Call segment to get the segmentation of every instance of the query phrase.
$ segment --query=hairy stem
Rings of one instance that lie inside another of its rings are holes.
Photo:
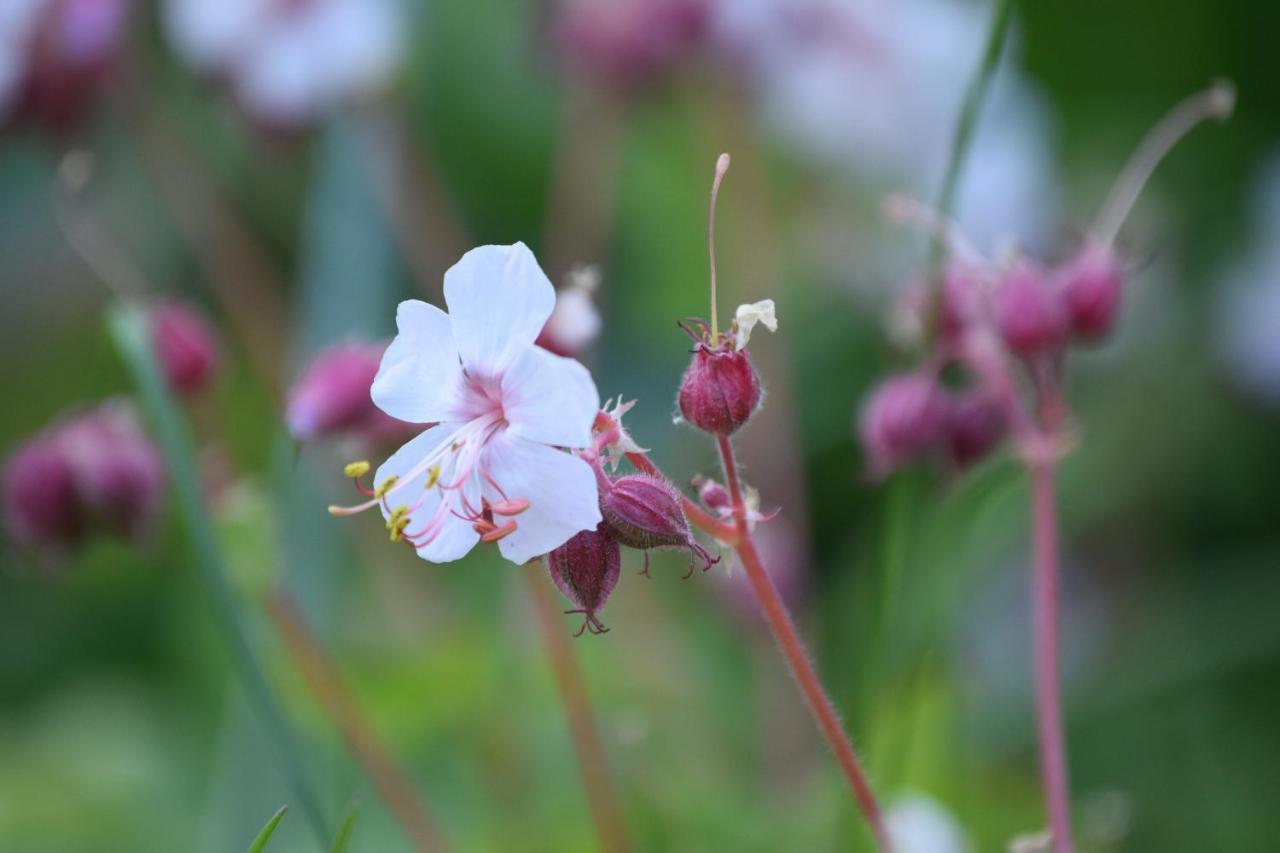
[[[891,843],[876,799],[849,738],[842,726],[834,706],[810,660],[809,656],[781,597],[761,561],[747,525],[747,516],[730,439],[722,436],[717,439],[727,485],[733,504],[738,536],[735,548],[761,609],[820,730],[851,787],[856,801],[871,829],[880,851],[892,851]]]
[[[284,591],[277,591],[268,600],[267,611],[295,666],[303,677],[310,691],[378,792],[417,851],[448,850],[448,845],[414,791],[413,783],[391,756],[363,715],[351,691],[334,662],[306,623],[295,602]]]
[[[1032,463],[1030,470],[1032,491],[1033,549],[1032,612],[1035,670],[1035,691],[1042,777],[1055,853],[1069,853],[1073,850],[1068,781],[1060,695],[1058,608],[1059,570],[1055,492],[1055,461],[1045,460]]]
[[[544,564],[537,560],[521,570],[528,584],[549,661],[563,702],[584,788],[600,847],[605,853],[624,853],[630,849],[618,802],[586,689],[558,609],[543,576]]]

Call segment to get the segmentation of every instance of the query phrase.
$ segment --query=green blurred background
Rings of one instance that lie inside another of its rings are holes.
[[[9,448],[69,407],[133,390],[101,319],[110,295],[65,245],[52,203],[57,167],[68,146],[94,151],[93,207],[158,288],[200,302],[223,330],[225,366],[214,391],[187,411],[235,482],[215,511],[258,649],[305,740],[308,768],[333,819],[356,803],[354,850],[408,849],[394,822],[308,694],[263,615],[264,589],[279,581],[299,600],[367,712],[458,850],[590,850],[596,844],[558,698],[520,571],[480,551],[461,563],[434,567],[386,544],[383,528],[367,518],[335,522],[323,508],[342,493],[340,446],[293,447],[280,430],[280,397],[310,352],[339,339],[389,335],[398,299],[421,294],[374,187],[390,156],[421,164],[470,245],[527,241],[559,282],[570,259],[601,264],[605,332],[588,356],[603,396],[638,397],[629,428],[674,478],[715,472],[713,448],[701,435],[671,424],[672,400],[688,351],[674,320],[706,311],[705,201],[716,154],[735,155],[721,198],[721,308],[769,296],[778,300],[782,333],[752,341],[770,396],[740,443],[747,474],[791,536],[785,548],[802,579],[793,600],[822,672],[885,800],[920,791],[945,804],[983,852],[1043,826],[1029,688],[1026,494],[1017,464],[1005,453],[958,479],[917,468],[875,485],[852,435],[853,411],[876,377],[908,362],[887,343],[879,264],[823,261],[824,240],[838,257],[844,228],[884,229],[866,213],[879,197],[840,185],[792,156],[752,118],[750,99],[714,59],[699,58],[643,92],[602,95],[580,76],[567,80],[545,35],[548,9],[512,0],[437,0],[414,10],[408,63],[380,102],[330,116],[308,133],[263,133],[173,59],[148,4],[135,4],[127,60],[93,115],[69,136],[16,126],[0,136],[0,354],[4,359],[0,447]],[[1154,258],[1136,282],[1115,340],[1075,359],[1072,390],[1082,440],[1063,468],[1067,726],[1077,822],[1084,850],[1275,850],[1280,779],[1280,550],[1278,409],[1239,391],[1216,356],[1211,318],[1220,271],[1249,248],[1257,174],[1280,143],[1280,67],[1273,44],[1280,8],[1260,0],[1086,0],[1072,4],[1016,3],[1016,56],[1051,112],[1065,235],[1083,228],[1137,139],[1178,99],[1221,75],[1237,84],[1240,107],[1230,124],[1199,129],[1168,159],[1139,208],[1136,243]],[[0,850],[242,850],[279,804],[293,801],[270,743],[236,683],[173,512],[146,548],[96,540],[55,573],[8,548],[0,572]],[[648,581],[632,553],[604,617],[612,632],[575,641],[637,850],[869,850],[869,841],[762,625],[716,572],[681,583],[683,556],[661,554]],[[213,193],[251,237],[271,275],[235,267],[236,297],[212,281],[191,234],[216,232],[219,220],[201,207]],[[595,257],[572,257],[580,232],[557,239],[554,193],[567,185],[573,222],[605,213]],[[268,849],[316,849],[296,807]],[[181,228],[165,181],[190,190],[203,220]],[[181,162],[156,157],[157,137],[183,152]],[[372,146],[391,125],[400,156]],[[254,365],[253,349],[275,356],[274,372]]]

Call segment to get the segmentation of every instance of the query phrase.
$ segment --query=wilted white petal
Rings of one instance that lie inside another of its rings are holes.
[[[737,330],[735,348],[740,350],[746,347],[753,329],[758,322],[771,332],[776,332],[778,327],[775,310],[775,302],[771,299],[766,299],[755,303],[739,305],[735,313],[735,323]]]

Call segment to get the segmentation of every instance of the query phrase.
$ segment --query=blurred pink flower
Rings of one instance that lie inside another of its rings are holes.
[[[194,307],[178,302],[166,302],[155,307],[149,312],[154,350],[171,388],[181,394],[194,394],[204,389],[216,373],[219,359],[218,344],[213,330],[207,321]]]
[[[347,434],[356,434],[375,442],[380,436],[405,432],[407,426],[386,416],[374,405],[370,391],[387,344],[383,342],[369,344],[348,342],[336,345],[318,354],[290,389],[285,418],[289,431],[295,440],[307,441]]]
[[[390,80],[401,58],[406,22],[400,0],[165,0],[162,21],[177,53],[199,73],[218,75],[227,80],[242,106],[255,118],[268,124],[290,127],[309,122],[344,101],[370,93]]]
[[[591,74],[617,84],[633,84],[657,78],[686,57],[700,44],[707,31],[708,0],[560,0],[555,11],[554,33],[557,43],[569,60]]]
[[[106,77],[117,56],[123,40],[129,0],[0,0],[0,120],[12,113],[60,129],[78,118]]]
[[[434,424],[394,453],[376,472],[372,499],[355,507],[333,509],[339,515],[380,507],[395,538],[407,540],[422,558],[434,562],[454,561],[467,554],[478,541],[497,542],[504,557],[519,564],[557,548],[577,532],[594,529],[601,520],[595,476],[587,462],[563,449],[592,447],[592,429],[599,406],[598,392],[588,371],[580,364],[533,345],[554,307],[555,292],[526,245],[519,244],[474,248],[446,273],[444,287],[449,313],[417,300],[402,302],[397,313],[398,333],[384,355],[372,388],[372,400],[388,415],[411,423]]]
[[[164,468],[158,451],[142,430],[130,404],[120,401],[110,401],[56,425],[16,450],[5,471],[6,525],[15,539],[32,544],[72,546],[88,531],[100,531],[126,538],[140,538],[151,529],[157,515],[164,484]]]

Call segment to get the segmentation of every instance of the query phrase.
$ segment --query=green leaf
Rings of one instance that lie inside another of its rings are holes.
[[[248,853],[262,853],[273,834],[285,815],[288,809],[287,804],[278,809],[256,837],[248,849]]]
[[[146,316],[139,306],[119,303],[108,313],[108,325],[114,342],[129,368],[165,459],[171,490],[190,541],[193,560],[205,585],[211,609],[249,699],[277,748],[283,771],[292,786],[311,827],[322,843],[330,837],[320,800],[307,779],[302,751],[291,725],[281,709],[265,671],[252,646],[239,600],[233,593],[228,580],[226,563],[214,527],[205,513],[199,478],[195,465],[196,450],[192,436],[173,399],[154,356]]]
[[[358,808],[353,804],[346,813],[331,847],[331,853],[346,853],[354,828]]]

